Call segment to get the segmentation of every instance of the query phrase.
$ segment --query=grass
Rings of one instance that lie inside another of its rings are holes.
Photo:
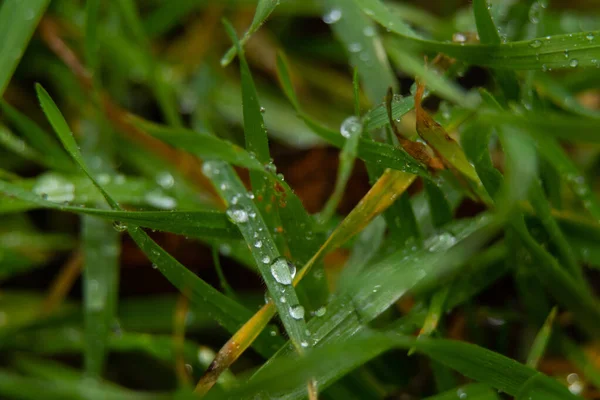
[[[438,10],[436,3],[371,0],[147,1],[8,1],[0,4],[0,188],[0,397],[10,399],[240,399],[244,398],[327,399],[554,399],[597,398],[600,388],[597,336],[600,332],[600,306],[595,289],[600,262],[600,204],[598,193],[600,10],[578,1],[565,4],[475,0]]]

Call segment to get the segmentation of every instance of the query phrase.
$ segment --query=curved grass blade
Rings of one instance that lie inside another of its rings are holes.
[[[128,228],[129,234],[150,260],[172,284],[182,292],[188,293],[191,303],[200,310],[211,310],[212,317],[229,332],[237,332],[242,322],[247,320],[251,314],[247,309],[215,289],[186,268],[178,262],[150,238],[147,234],[137,227]],[[274,339],[265,333],[257,339],[255,349],[264,356],[269,356],[272,352]]]
[[[217,137],[207,134],[199,134],[191,130],[183,128],[172,128],[152,123],[136,117],[131,119],[133,124],[151,135],[173,146],[189,152],[202,159],[219,159],[233,164],[234,165],[254,170],[264,171],[264,166],[256,157],[252,157],[247,151],[240,147]]]
[[[281,0],[259,0],[257,6],[253,20],[250,26],[240,40],[240,46],[242,46],[250,39],[251,35],[259,29],[273,11],[279,4]],[[237,52],[236,46],[232,46],[221,59],[221,65],[226,66],[233,60]]]
[[[88,170],[80,152],[79,148],[67,123],[58,108],[45,89],[40,85],[36,83],[36,90],[42,109],[66,150],[76,162],[82,170],[100,191],[107,202],[113,209],[119,209],[118,205],[104,190],[98,183]]]
[[[51,135],[41,128],[33,121],[6,102],[0,99],[0,108],[7,119],[16,129],[20,133],[25,137],[32,147],[45,156],[47,155],[47,162],[52,164],[54,168],[65,171],[69,170],[73,167],[73,163],[65,152]]]
[[[35,30],[38,23],[51,0],[32,0],[27,2],[9,1],[3,2],[0,8],[0,35],[3,39],[2,49],[0,51],[0,97],[2,97],[7,86],[27,46],[29,41]]]
[[[596,67],[600,58],[600,43],[594,38],[599,36],[600,32],[584,32],[562,35],[558,35],[524,41],[504,43],[495,45],[455,44],[423,39],[417,36],[397,15],[393,13],[379,0],[353,0],[361,7],[364,12],[385,28],[399,35],[396,45],[403,45],[430,52],[441,52],[465,62],[476,65],[488,66],[500,69],[514,69],[518,70],[531,69],[545,70],[552,69],[582,67]],[[588,36],[595,39],[589,41]]]
[[[19,186],[6,182],[0,181],[0,192],[9,197],[15,198],[37,206],[104,218],[110,220],[188,236],[202,238],[236,239],[240,237],[234,225],[230,223],[224,213],[211,211],[130,211],[108,210],[84,207],[69,206],[45,200],[41,197]]]

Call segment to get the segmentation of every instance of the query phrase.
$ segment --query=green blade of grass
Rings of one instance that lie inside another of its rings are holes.
[[[270,156],[268,139],[263,116],[263,110],[260,105],[257,91],[242,47],[236,36],[234,29],[228,21],[224,20],[225,29],[236,49],[240,64],[243,120],[245,144],[246,150],[255,155],[258,162],[265,166],[274,167]],[[274,182],[263,174],[255,171],[250,171],[250,181],[253,192],[257,198],[263,200],[255,202],[267,227],[272,231],[280,224],[279,211],[281,200],[273,188]],[[282,236],[278,235],[273,237],[280,251],[284,251],[285,243]]]
[[[499,44],[495,45],[455,44],[423,39],[415,35],[409,27],[379,0],[353,0],[361,7],[364,12],[385,28],[399,35],[397,39],[397,46],[406,45],[414,48],[431,52],[440,52],[471,64],[486,66],[502,69],[550,69],[584,67],[596,67],[600,58],[600,43],[596,40],[589,40],[588,36],[593,38],[599,36],[600,32],[583,32],[565,35],[558,35],[524,41]]]
[[[59,138],[67,151],[82,170],[100,191],[107,202],[113,209],[119,209],[118,205],[104,190],[98,183],[88,170],[80,152],[79,148],[67,123],[54,102],[45,89],[40,85],[36,83],[36,90],[42,109]]]
[[[451,400],[460,399],[461,397],[469,399],[482,400],[498,400],[499,398],[498,393],[489,386],[484,384],[472,383],[445,392],[440,394],[425,398],[424,400]]]
[[[552,331],[552,326],[557,313],[557,309],[558,308],[554,307],[546,319],[540,330],[536,336],[532,345],[529,353],[527,357],[526,365],[532,368],[536,369],[547,347],[551,337]]]
[[[41,197],[11,183],[0,181],[0,192],[6,195],[41,207],[55,209],[87,215],[100,217],[110,220],[183,235],[202,238],[236,239],[240,237],[234,225],[230,223],[224,213],[209,211],[173,211],[169,212],[161,211],[131,211],[109,210],[85,207],[69,206],[45,200]]]
[[[439,228],[452,220],[453,215],[452,210],[444,192],[436,185],[429,181],[424,181],[424,184],[431,211],[431,215],[434,227]]]
[[[172,284],[183,293],[188,293],[192,304],[199,309],[210,309],[213,318],[229,332],[236,332],[243,322],[247,320],[251,315],[249,311],[202,280],[178,262],[150,238],[144,231],[137,227],[128,228],[129,234],[150,260]],[[273,351],[272,339],[266,332],[259,336],[255,347],[261,355],[268,356]]]
[[[574,251],[571,247],[552,214],[551,206],[545,197],[543,189],[538,181],[534,180],[532,185],[530,198],[532,205],[542,224],[549,235],[552,241],[556,246],[562,262],[576,280],[580,285],[588,285],[583,275],[582,269],[578,262]]]
[[[240,40],[240,45],[243,46],[250,38],[262,25],[273,11],[279,4],[281,0],[259,0],[256,9],[254,17],[250,26]],[[234,58],[237,52],[236,46],[232,46],[225,54],[220,61],[222,66],[227,66]]]
[[[27,2],[9,1],[4,2],[0,7],[0,35],[3,39],[3,45],[0,51],[0,97],[2,97],[7,86],[26,48],[28,43],[36,28],[50,1],[48,0],[32,0]]]
[[[73,165],[72,161],[65,152],[51,135],[41,128],[33,121],[6,102],[0,99],[0,108],[7,119],[16,129],[20,133],[26,138],[30,145],[40,152],[43,153],[48,162],[51,162],[53,167],[60,170],[67,171],[71,169]]]
[[[271,298],[276,306],[282,321],[289,335],[299,352],[303,352],[305,348],[302,344],[307,343],[306,331],[304,319],[304,308],[299,302],[296,292],[291,284],[291,273],[288,269],[287,260],[282,258],[260,213],[232,168],[226,163],[219,161],[206,161],[203,167],[203,171],[212,182],[220,195],[228,205],[227,215],[238,228],[250,248],[261,275],[267,285]]]
[[[202,134],[183,128],[171,128],[146,121],[136,117],[134,124],[144,131],[161,140],[171,145],[182,149],[204,159],[220,159],[231,163],[234,165],[254,170],[264,171],[264,167],[260,160],[252,156],[244,149],[231,143],[214,136],[207,134]]]
[[[82,221],[82,249],[84,253],[83,288],[84,297],[85,343],[85,369],[89,378],[97,378],[101,375],[104,368],[106,353],[106,341],[113,324],[117,303],[120,245],[120,237],[111,224],[93,217],[84,217]]]

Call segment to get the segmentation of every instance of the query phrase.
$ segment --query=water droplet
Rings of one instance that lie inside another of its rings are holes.
[[[192,365],[188,364],[185,364],[185,366],[186,372],[190,375],[194,374],[193,373],[193,369]]]
[[[262,107],[260,107],[260,112],[263,113],[267,112],[266,111],[265,107],[260,106]]]
[[[270,162],[264,166],[265,170],[268,172],[275,174],[277,169],[276,168],[275,164],[272,162]]]
[[[354,43],[349,44],[348,49],[350,52],[355,53],[359,52],[362,50],[362,46],[360,43],[356,42]]]
[[[127,225],[119,221],[114,221],[113,223],[113,227],[116,231],[121,232],[125,232],[123,231],[127,230]]]
[[[105,185],[111,182],[111,177],[109,174],[103,173],[101,174],[99,174],[96,178],[97,182],[101,185]]]
[[[459,388],[456,393],[459,399],[467,399],[468,395],[464,390],[465,389]]]
[[[200,347],[197,354],[198,360],[201,365],[206,366],[210,365],[210,364],[214,358],[214,355],[213,351],[208,348],[204,347]]]
[[[33,188],[33,192],[41,196],[45,200],[59,203],[66,202],[72,202],[75,198],[75,188],[74,184],[62,176],[54,174],[45,174],[38,178]]]
[[[237,224],[244,223],[248,221],[248,213],[240,206],[236,205],[232,205],[227,209],[226,213],[227,215],[234,224]]]
[[[542,64],[542,70],[543,72],[547,72],[548,70],[548,68],[546,64]]]
[[[157,174],[156,179],[157,184],[161,186],[162,188],[167,189],[173,187],[174,183],[175,183],[174,178],[168,171],[164,171]]]
[[[268,255],[264,255],[266,256],[263,256],[262,261],[261,259],[262,263],[266,264],[270,263],[271,260],[269,256]]]
[[[277,331],[274,329],[273,328],[270,332],[270,335],[273,336],[277,336]]]
[[[462,43],[464,44],[467,40],[467,36],[464,34],[460,32],[455,32],[452,37],[452,41],[456,43]]]
[[[290,306],[289,310],[291,317],[297,320],[299,320],[304,318],[305,311],[303,306],[300,305]]]
[[[529,46],[533,48],[538,48],[542,46],[542,42],[541,41],[536,39],[530,42]]]
[[[531,23],[535,24],[539,23],[540,18],[541,14],[541,10],[542,8],[539,2],[534,2],[536,3],[533,3],[529,10],[529,19]]]
[[[284,285],[291,285],[292,281],[296,274],[296,268],[293,263],[289,262],[285,257],[278,257],[271,265],[271,273],[277,282]]]
[[[252,200],[256,197],[255,196],[252,192],[248,192],[246,195],[248,199],[249,198],[251,200]]]
[[[569,52],[568,50],[564,50],[564,56],[565,58],[569,58]]]
[[[594,33],[588,33],[590,34],[586,35],[586,39],[591,42],[594,41],[595,37]]]
[[[567,376],[567,381],[569,385],[568,388],[571,393],[575,395],[580,395],[584,388],[584,386],[579,377],[577,373],[572,373]]]
[[[576,59],[572,59],[569,63],[570,67],[574,68],[578,66],[578,60]]]
[[[219,246],[219,251],[222,255],[226,256],[230,255],[232,250],[230,245],[226,244],[223,244]]]
[[[317,317],[323,317],[326,313],[326,308],[327,307],[323,306],[314,311],[314,315]]]
[[[202,166],[202,171],[205,176],[209,178],[219,174],[220,172],[215,163],[216,162],[210,161],[205,161]]]
[[[350,116],[344,120],[340,127],[340,132],[344,138],[349,139],[354,135],[359,134],[362,130],[362,124],[359,118],[355,116]]]
[[[339,21],[342,17],[342,11],[337,8],[333,8],[327,12],[323,17],[323,21],[327,24],[333,24]]]
[[[456,239],[451,233],[445,232],[444,233],[434,236],[425,243],[425,247],[427,247],[430,252],[435,252],[447,249],[453,246],[456,242]]]
[[[300,343],[301,347],[306,348],[309,346],[308,342],[306,341],[301,341]]]
[[[262,246],[262,241],[258,240],[254,243],[254,247],[257,248],[261,248]]]
[[[372,26],[366,26],[363,30],[363,34],[368,37],[373,37],[376,33],[376,29]]]
[[[152,266],[153,269],[158,269],[158,265],[153,263]]]
[[[173,197],[166,195],[159,190],[155,190],[157,191],[152,191],[148,193],[144,196],[145,201],[150,205],[156,208],[168,210],[174,209],[177,205],[177,201]]]

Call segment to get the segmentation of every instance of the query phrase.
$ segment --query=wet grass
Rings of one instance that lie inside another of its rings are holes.
[[[578,11],[579,1],[565,7],[541,1],[506,2],[478,0],[450,9],[381,0],[137,1],[5,1],[0,5],[0,214],[0,397],[14,399],[298,398],[346,399],[542,399],[597,398],[600,381],[596,338],[600,332],[600,309],[595,289],[600,261],[600,204],[598,197],[600,10]]]

